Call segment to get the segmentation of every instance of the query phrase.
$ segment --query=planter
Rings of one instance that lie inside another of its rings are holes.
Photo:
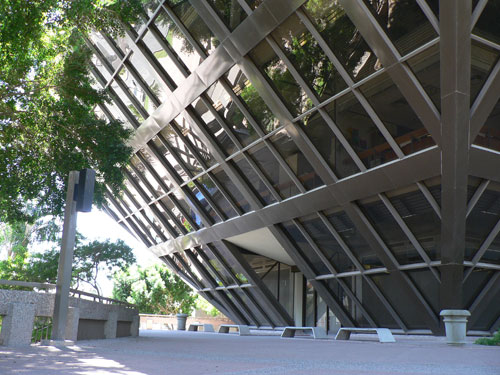
[[[186,314],[176,314],[177,320],[177,330],[185,330],[186,328],[186,322],[188,315]]]
[[[465,343],[466,332],[467,318],[471,315],[469,311],[465,310],[442,310],[440,314],[443,318],[443,322],[445,323],[445,327],[447,342],[450,345],[464,345]]]

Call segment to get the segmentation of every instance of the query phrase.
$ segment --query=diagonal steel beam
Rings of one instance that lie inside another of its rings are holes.
[[[255,285],[257,288],[256,290],[260,293],[267,308],[271,309],[277,317],[279,317],[281,321],[280,323],[286,325],[294,325],[293,320],[288,313],[271,292],[251,267],[245,259],[237,246],[227,241],[223,240],[220,242],[234,260],[238,263],[245,273],[245,275],[251,284]]]

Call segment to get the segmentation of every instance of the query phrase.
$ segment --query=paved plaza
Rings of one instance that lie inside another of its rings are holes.
[[[387,374],[492,375],[500,375],[500,347],[473,346],[472,339],[463,347],[450,347],[445,344],[444,338],[396,336],[397,342],[392,344],[379,344],[374,335],[356,335],[349,341],[315,340],[304,338],[284,339],[274,336],[259,336],[241,337],[232,334],[226,335],[214,333],[163,331],[141,331],[140,337],[107,340],[81,341],[75,346],[64,348],[33,346],[26,348],[14,348],[0,347],[0,374],[74,375],[156,375],[239,374],[243,375],[258,374],[350,374],[372,375]]]

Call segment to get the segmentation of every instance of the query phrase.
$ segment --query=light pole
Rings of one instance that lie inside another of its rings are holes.
[[[69,291],[71,283],[73,256],[76,232],[77,211],[90,212],[92,207],[95,178],[95,172],[91,169],[84,169],[80,171],[71,171],[68,178],[68,183],[66,201],[61,248],[59,260],[53,319],[52,340],[57,341],[64,341],[67,321],[69,297]]]

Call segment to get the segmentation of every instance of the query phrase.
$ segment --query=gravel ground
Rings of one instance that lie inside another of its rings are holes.
[[[379,344],[374,335],[353,335],[350,341],[314,340],[307,338],[284,339],[274,336],[254,336],[240,337],[233,334],[225,335],[213,333],[164,331],[141,331],[140,337],[103,340],[79,341],[75,346],[60,348],[34,345],[26,348],[16,348],[0,347],[0,375],[16,374],[57,375],[159,375],[236,374],[240,375],[263,374],[312,374],[316,375],[331,374],[357,374],[361,375],[400,374],[422,375],[427,374],[452,375],[500,375],[500,347],[474,346],[472,337],[464,347],[451,347],[446,345],[443,337],[407,336],[396,336],[397,343]]]

